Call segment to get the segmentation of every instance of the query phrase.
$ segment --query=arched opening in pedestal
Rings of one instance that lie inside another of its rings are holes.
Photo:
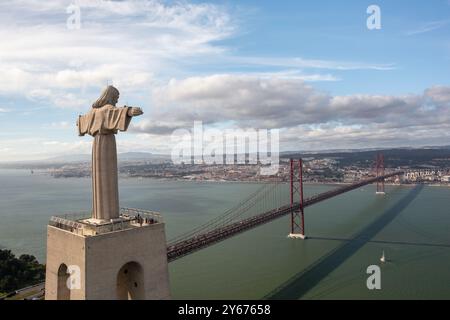
[[[145,299],[144,276],[143,268],[139,263],[135,262],[129,262],[122,266],[118,273],[117,278],[117,299],[122,300],[136,300]]]
[[[58,276],[57,283],[57,300],[70,300],[70,290],[67,284],[70,275],[68,272],[66,264],[65,265],[64,263],[59,266],[58,271],[57,278]]]

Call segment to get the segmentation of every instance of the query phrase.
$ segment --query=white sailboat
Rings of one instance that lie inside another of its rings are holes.
[[[382,258],[381,256],[380,261],[384,263],[386,261],[385,256],[384,250],[383,249]]]

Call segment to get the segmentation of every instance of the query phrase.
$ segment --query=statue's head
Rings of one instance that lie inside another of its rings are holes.
[[[112,86],[108,86],[102,93],[100,97],[97,100],[92,106],[94,108],[100,108],[104,106],[109,104],[115,106],[117,103],[120,95],[118,89]]]

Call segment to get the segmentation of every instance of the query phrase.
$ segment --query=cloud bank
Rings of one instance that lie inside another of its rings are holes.
[[[180,80],[173,79],[167,84],[154,89],[152,96],[155,109],[151,116],[133,127],[135,131],[156,135],[166,135],[179,128],[191,128],[194,121],[202,121],[207,125],[219,127],[224,123],[243,128],[279,128],[285,144],[284,149],[324,149],[339,145],[343,147],[356,144],[360,147],[375,146],[394,146],[400,141],[414,145],[427,144],[436,139],[443,141],[450,126],[450,86],[435,86],[425,90],[422,94],[392,95],[375,95],[359,94],[340,96],[334,96],[316,89],[302,80],[276,77],[261,77],[248,75],[218,74],[204,77],[191,77]]]

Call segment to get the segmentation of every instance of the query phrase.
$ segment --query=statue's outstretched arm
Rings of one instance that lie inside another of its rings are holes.
[[[129,107],[127,114],[128,116],[132,117],[142,115],[143,113],[142,109],[138,107]]]

